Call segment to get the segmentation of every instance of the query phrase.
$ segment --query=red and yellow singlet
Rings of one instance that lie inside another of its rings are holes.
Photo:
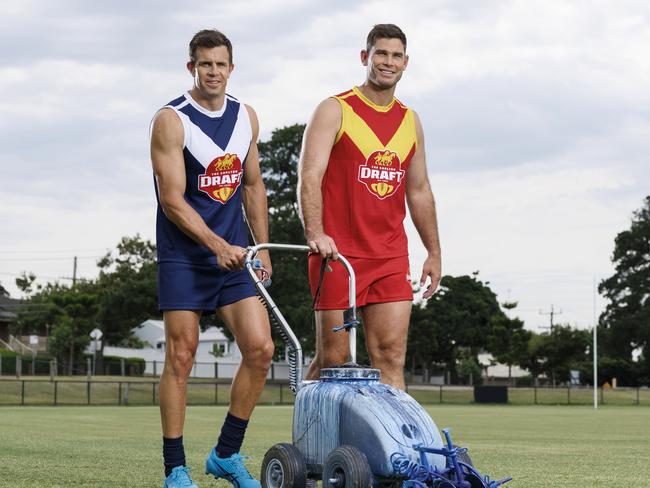
[[[346,257],[385,258],[408,255],[407,239],[403,224],[406,213],[405,198],[406,176],[408,167],[417,145],[416,125],[413,112],[396,99],[386,106],[376,105],[364,96],[358,88],[354,88],[334,97],[340,102],[342,110],[342,120],[322,183],[324,231],[333,238],[340,252]]]

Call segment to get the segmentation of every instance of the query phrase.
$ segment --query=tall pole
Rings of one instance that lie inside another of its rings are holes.
[[[555,314],[561,314],[563,310],[556,311],[553,305],[551,306],[550,312],[544,312],[540,310],[541,315],[550,315],[550,336],[553,341],[555,341],[554,328],[554,323],[553,319]],[[552,384],[554,388],[556,386],[555,375],[555,365],[553,365],[551,369],[552,373]]]
[[[597,286],[596,283],[596,278],[594,275],[593,282],[593,364],[594,404],[594,409],[598,409],[598,376],[597,353],[597,336],[596,301]]]
[[[74,256],[73,267],[72,286],[74,288],[76,284],[77,266],[77,256]]]

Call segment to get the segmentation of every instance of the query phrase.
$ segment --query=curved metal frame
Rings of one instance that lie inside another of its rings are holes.
[[[282,328],[286,335],[282,337],[289,347],[295,351],[295,362],[290,362],[290,378],[295,378],[295,383],[291,386],[296,394],[302,385],[302,349],[298,340],[293,331],[264,286],[262,281],[257,275],[253,266],[254,256],[261,250],[276,250],[309,252],[310,248],[305,245],[263,243],[248,247],[246,253],[244,265],[252,279],[259,293],[268,306],[268,311],[277,321],[277,325]],[[349,303],[351,314],[350,318],[356,322],[356,284],[354,271],[348,260],[339,254],[338,259],[347,270],[349,277]],[[350,359],[352,363],[356,363],[356,327],[352,326],[346,329],[349,335]]]

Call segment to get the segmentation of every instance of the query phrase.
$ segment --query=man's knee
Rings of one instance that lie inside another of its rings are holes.
[[[250,345],[239,349],[242,351],[242,361],[246,363],[249,366],[258,369],[268,371],[274,354],[274,346],[273,341],[269,338],[268,340],[260,341]]]
[[[180,379],[187,378],[189,375],[193,366],[195,357],[195,351],[190,347],[180,347],[176,346],[172,351],[168,351],[166,360],[165,367],[169,368],[169,372]]]
[[[405,348],[395,344],[379,344],[369,351],[371,358],[374,362],[381,364],[384,367],[390,368],[394,370],[403,368],[405,364],[405,356],[406,350]]]

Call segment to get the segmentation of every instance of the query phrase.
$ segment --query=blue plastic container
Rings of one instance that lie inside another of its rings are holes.
[[[379,369],[349,367],[322,369],[320,381],[307,383],[299,390],[295,401],[293,425],[293,443],[303,455],[310,477],[320,477],[326,457],[332,450],[341,445],[350,445],[357,448],[366,455],[374,479],[373,485],[395,477],[391,457],[396,451],[415,462],[420,462],[420,455],[412,446],[419,444],[434,447],[442,447],[443,441],[436,425],[424,409],[411,397],[399,389],[380,383]],[[444,455],[426,454],[429,465],[442,469],[446,462]]]

